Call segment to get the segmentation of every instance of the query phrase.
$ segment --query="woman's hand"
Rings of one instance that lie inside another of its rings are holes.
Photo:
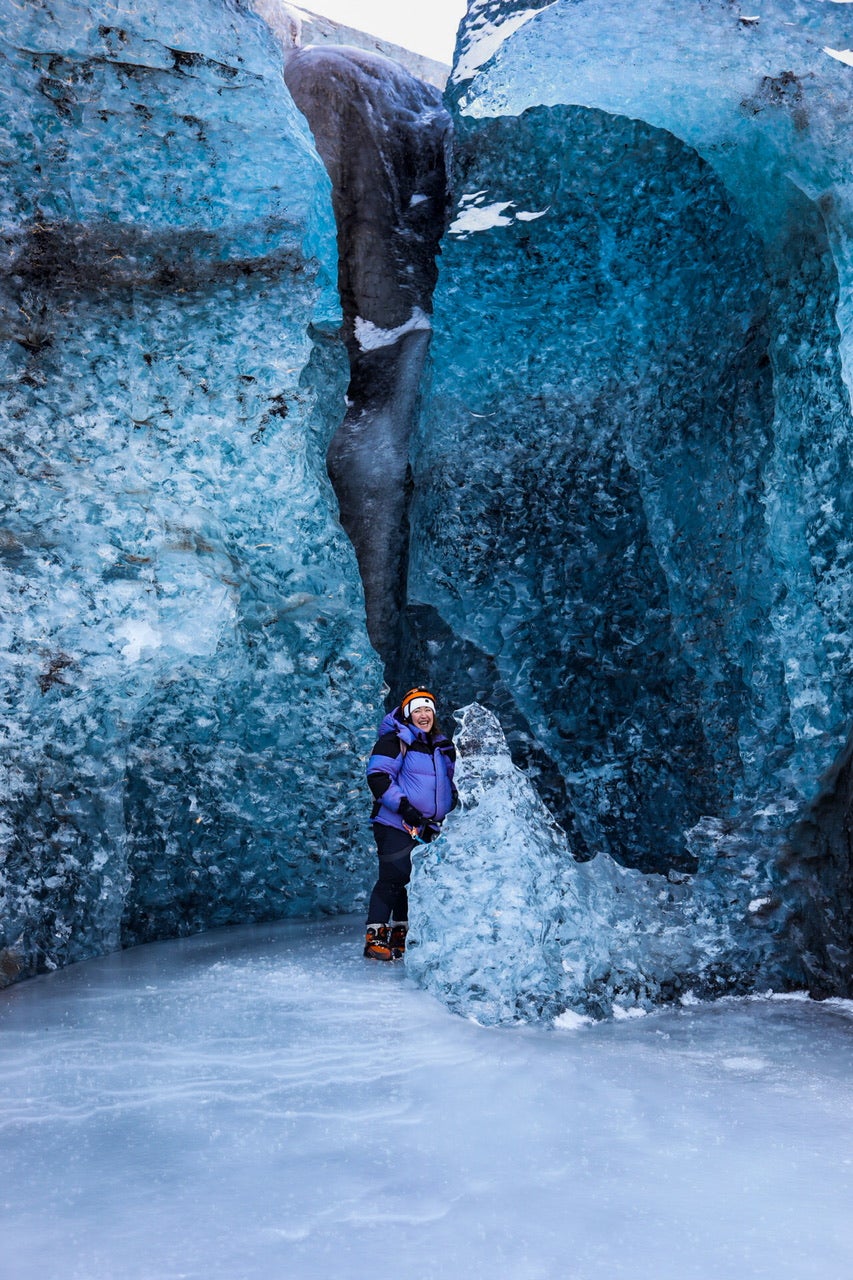
[[[427,821],[424,815],[409,802],[408,798],[404,796],[400,803],[399,810],[400,815],[406,825],[415,828],[422,828]]]

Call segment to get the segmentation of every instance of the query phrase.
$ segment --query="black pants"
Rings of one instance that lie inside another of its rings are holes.
[[[404,831],[373,822],[372,827],[379,857],[379,875],[370,897],[367,924],[387,924],[392,918],[396,921],[403,922],[408,920],[408,900],[407,889],[412,869],[411,854],[416,842]]]

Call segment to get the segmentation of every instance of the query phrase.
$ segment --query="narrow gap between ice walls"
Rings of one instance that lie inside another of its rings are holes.
[[[328,470],[339,502],[341,522],[355,548],[364,589],[368,634],[384,663],[390,685],[399,680],[400,622],[406,596],[411,486],[409,444],[431,329],[432,295],[436,277],[435,257],[446,222],[450,120],[438,89],[410,75],[402,66],[377,54],[345,46],[296,50],[287,60],[285,78],[297,104],[305,114],[331,179],[339,252],[338,280],[350,368],[347,413],[328,450]]]
[[[413,623],[424,611],[406,604],[411,534],[409,518],[413,489],[409,455],[411,435],[422,395],[421,378],[431,333],[432,297],[436,279],[436,254],[447,223],[451,123],[437,92],[386,60],[351,48],[297,50],[287,58],[286,81],[309,122],[332,180],[339,249],[339,283],[351,372],[346,418],[329,446],[329,470],[339,502],[342,522],[356,549],[364,587],[369,635],[383,661],[391,696],[436,667],[429,654],[441,649],[456,654],[459,640],[442,629],[438,615],[430,615],[431,632],[422,644]],[[464,667],[472,679],[465,692],[489,699],[513,734],[513,744],[536,776],[555,810],[566,813],[565,787],[558,771],[533,738],[524,715],[493,677],[493,660],[485,651],[465,653]],[[445,707],[460,705],[458,680],[440,691]]]

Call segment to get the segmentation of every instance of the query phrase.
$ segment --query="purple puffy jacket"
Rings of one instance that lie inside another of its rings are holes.
[[[368,782],[375,800],[371,821],[403,830],[406,826],[399,811],[401,802],[405,799],[426,818],[440,824],[456,803],[456,792],[453,783],[456,755],[455,749],[449,739],[439,733],[431,743],[429,736],[403,720],[399,707],[384,717],[379,730],[379,736],[367,765]]]

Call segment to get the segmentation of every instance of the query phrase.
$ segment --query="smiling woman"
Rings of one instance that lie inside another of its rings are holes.
[[[408,904],[407,889],[412,869],[411,853],[417,844],[428,844],[440,836],[443,819],[456,806],[458,798],[454,782],[456,750],[442,732],[436,719],[436,698],[428,690],[418,687],[407,691],[396,709],[384,717],[367,768],[367,778],[374,801],[371,817],[379,861],[378,878],[370,897],[364,956],[385,961],[403,958],[408,927]]]
[[[466,11],[466,0],[432,0],[426,17],[426,10],[420,6],[401,5],[395,0],[310,0],[303,7],[317,14],[359,29],[418,53],[449,65],[452,61],[457,28]]]

